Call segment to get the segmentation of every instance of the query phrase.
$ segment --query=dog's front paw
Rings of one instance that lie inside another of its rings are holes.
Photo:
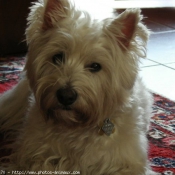
[[[149,169],[147,170],[145,175],[161,175],[161,173],[155,172]]]

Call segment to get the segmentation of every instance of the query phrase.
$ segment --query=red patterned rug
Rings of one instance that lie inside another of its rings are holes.
[[[150,160],[153,170],[169,175],[175,174],[175,102],[156,94],[154,94],[153,116],[151,119],[151,124],[150,129],[148,133],[148,137],[150,146],[149,155]]]
[[[175,102],[156,94],[152,94],[154,95],[153,116],[151,119],[151,123],[149,133],[148,131],[149,147],[149,157],[153,170],[160,173],[164,175],[171,175],[175,174]],[[0,93],[2,93],[9,89],[17,83],[20,78],[20,73],[24,66],[25,62],[25,58],[23,57],[11,57],[7,58],[0,58]]]
[[[0,58],[0,93],[2,93],[7,90],[9,89],[17,83],[20,78],[20,72],[22,71],[25,64],[25,57],[8,57],[4,58]]]

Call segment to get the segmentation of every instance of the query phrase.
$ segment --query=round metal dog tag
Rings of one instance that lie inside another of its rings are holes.
[[[102,129],[103,132],[108,136],[109,136],[113,133],[114,129],[114,124],[110,121],[109,117],[108,119],[105,119],[104,123],[101,129]]]

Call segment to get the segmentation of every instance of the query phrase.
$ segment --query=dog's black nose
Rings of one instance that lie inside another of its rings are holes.
[[[77,98],[77,94],[75,90],[74,89],[69,87],[70,88],[62,88],[58,90],[56,96],[57,94],[57,98],[60,103],[65,106],[67,106],[71,105],[75,102]]]

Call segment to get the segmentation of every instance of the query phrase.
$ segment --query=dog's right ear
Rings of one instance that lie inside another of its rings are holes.
[[[42,29],[45,30],[51,29],[51,28],[55,27],[58,22],[62,19],[63,19],[67,17],[69,13],[70,5],[67,0],[47,0],[45,9],[44,14]]]
[[[34,39],[42,32],[59,26],[62,20],[69,16],[70,14],[71,6],[68,0],[39,0],[39,1],[33,4],[30,8],[30,13],[27,19],[28,23],[28,27],[26,30],[26,37],[28,45],[33,39]]]

